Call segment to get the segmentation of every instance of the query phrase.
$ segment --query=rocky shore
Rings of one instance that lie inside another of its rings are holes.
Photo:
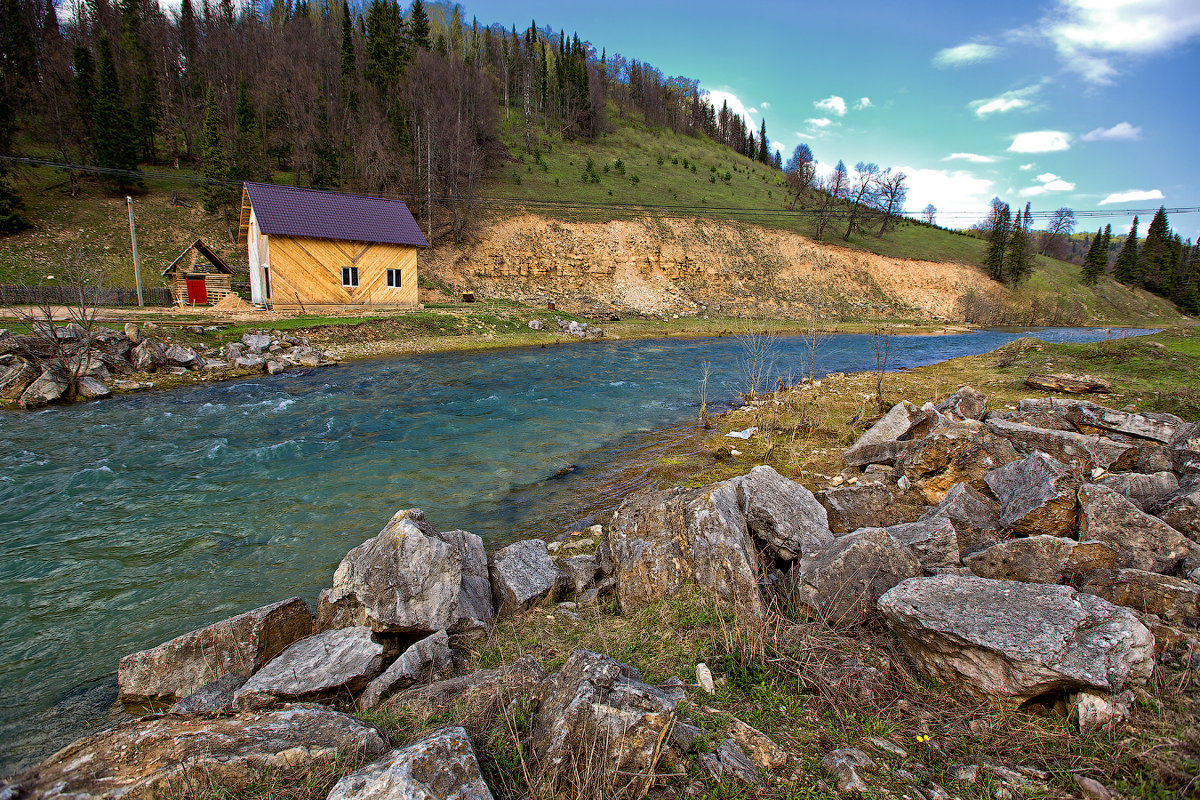
[[[311,611],[303,598],[287,599],[202,628],[120,660],[120,700],[141,717],[80,740],[10,780],[0,797],[162,797],[206,791],[243,792],[267,775],[301,777],[320,767],[335,771],[332,798],[546,796],[671,797],[700,794],[710,779],[764,793],[803,779],[807,762],[775,736],[725,714],[713,725],[714,671],[705,663],[679,663],[658,682],[611,654],[576,648],[550,672],[532,656],[473,671],[465,659],[498,635],[500,622],[542,615],[582,624],[585,609],[613,603],[624,618],[701,594],[729,612],[720,622],[732,638],[761,636],[799,619],[832,639],[852,630],[891,631],[896,664],[873,664],[849,653],[830,656],[829,670],[859,678],[863,692],[890,670],[911,670],[963,701],[1002,711],[1038,705],[1065,715],[1079,736],[1104,736],[1127,721],[1137,703],[1154,701],[1156,671],[1200,660],[1200,426],[1170,415],[1116,410],[1079,400],[1028,399],[1012,410],[990,410],[985,395],[965,386],[937,405],[897,404],[843,453],[846,470],[816,494],[765,465],[703,488],[643,492],[629,497],[606,523],[559,542],[521,540],[488,554],[474,533],[436,530],[418,509],[400,510],[380,533],[347,553]],[[874,734],[822,753],[815,791],[937,799],[987,786],[994,797],[1116,796],[1092,775],[1074,773],[1070,788],[1036,765],[978,760],[937,773],[925,768],[897,740]],[[415,704],[438,710],[430,719],[461,720],[418,735],[374,724]],[[732,650],[743,674],[767,652],[760,644]],[[498,749],[511,754],[518,792],[496,765]],[[715,682],[733,681],[738,670],[726,665]]]

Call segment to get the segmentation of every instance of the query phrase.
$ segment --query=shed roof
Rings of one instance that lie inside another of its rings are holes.
[[[186,248],[182,252],[162,273],[163,277],[175,270],[193,248],[202,254],[220,272],[233,276],[234,272],[219,255],[205,244],[202,239],[197,239]]]
[[[405,203],[399,200],[247,182],[243,187],[262,233],[316,238],[422,246],[429,245]]]

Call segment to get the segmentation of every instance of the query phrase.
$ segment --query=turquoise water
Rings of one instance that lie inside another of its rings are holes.
[[[114,673],[120,656],[250,608],[298,594],[313,602],[345,552],[377,532],[398,508],[422,507],[435,527],[471,529],[492,543],[557,533],[586,524],[638,485],[638,476],[622,468],[645,454],[646,433],[696,418],[702,362],[712,362],[709,400],[730,401],[744,384],[741,345],[733,338],[593,343],[472,353],[449,353],[360,362],[320,370],[138,395],[32,413],[0,414],[0,738],[0,775],[28,763],[103,722],[115,694]],[[988,331],[948,336],[894,337],[889,367],[913,366],[990,350],[1023,334],[1012,331]],[[868,336],[838,336],[823,343],[818,371],[856,371],[874,366]],[[774,374],[802,375],[802,342],[783,337],[776,347]],[[1052,340],[1094,340],[1108,335],[1098,330],[1058,329],[1037,334]],[[578,468],[559,480],[551,477],[568,464]]]

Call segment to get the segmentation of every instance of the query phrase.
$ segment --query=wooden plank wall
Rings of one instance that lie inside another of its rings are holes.
[[[272,304],[278,307],[333,305],[391,305],[414,306],[418,303],[416,249],[410,246],[272,235],[270,246],[270,273]],[[359,287],[342,287],[342,267],[358,266]],[[386,269],[401,269],[401,288],[387,287]]]
[[[209,304],[215,304],[232,291],[232,276],[222,273],[205,273],[206,292]],[[170,275],[170,287],[173,303],[177,305],[187,305],[186,274],[202,274],[198,272],[185,273],[177,271]]]

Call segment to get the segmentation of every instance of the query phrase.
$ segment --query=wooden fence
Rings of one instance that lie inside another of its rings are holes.
[[[0,285],[0,307],[50,304],[55,305],[78,305],[79,297],[77,289],[70,287]],[[137,290],[133,288],[104,287],[100,288],[85,288],[85,301],[90,305],[107,307],[120,306],[138,306]],[[147,287],[142,290],[144,304],[150,306],[170,306],[172,302],[170,289],[165,287]]]

